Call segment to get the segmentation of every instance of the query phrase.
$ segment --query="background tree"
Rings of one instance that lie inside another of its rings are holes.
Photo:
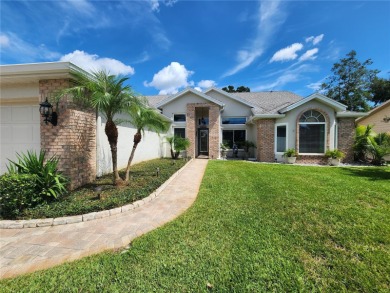
[[[328,77],[327,82],[323,83],[321,87],[325,94],[327,96],[337,101],[346,105],[348,110],[353,111],[368,111],[370,107],[368,102],[371,100],[371,96],[370,87],[371,83],[379,72],[378,70],[367,69],[373,63],[370,58],[362,63],[356,58],[356,51],[353,50],[347,54],[346,58],[342,58],[339,62],[334,64],[331,70],[333,74],[332,76]]]
[[[117,125],[118,121],[115,120],[115,115],[124,112],[135,100],[135,96],[132,91],[130,86],[124,84],[128,79],[127,77],[123,77],[112,75],[105,71],[101,71],[93,72],[92,75],[76,71],[72,73],[74,83],[73,87],[64,90],[59,93],[59,98],[66,95],[71,95],[74,102],[85,106],[94,108],[97,112],[102,114],[106,120],[105,132],[109,142],[112,157],[113,175],[113,181],[114,185],[118,185],[122,181],[119,175],[117,167],[117,152],[118,132]]]
[[[132,161],[134,157],[135,151],[142,138],[144,134],[145,129],[151,130],[157,133],[165,132],[169,130],[170,123],[168,120],[164,119],[162,115],[158,113],[155,109],[150,108],[146,101],[147,100],[140,100],[140,102],[132,104],[127,110],[127,111],[130,116],[129,122],[137,129],[133,139],[133,146],[128,162],[126,170],[125,178],[125,182],[129,182],[129,174]]]
[[[230,85],[227,87],[223,87],[222,90],[223,90],[230,93],[239,92],[250,92],[250,88],[249,87],[241,86],[237,87],[237,89],[234,88],[234,86]]]
[[[374,107],[390,99],[390,79],[386,79],[375,77],[372,81],[370,85],[370,90],[372,94],[372,102],[374,102]]]

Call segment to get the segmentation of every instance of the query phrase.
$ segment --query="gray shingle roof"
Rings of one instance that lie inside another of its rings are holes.
[[[279,110],[296,102],[304,98],[291,92],[283,91],[274,91],[270,92],[256,92],[234,93],[230,94],[244,100],[256,106],[256,107],[251,110],[255,114],[277,114]],[[169,95],[157,95],[153,96],[146,96],[150,104],[150,106],[154,107],[161,102],[169,97]]]
[[[288,91],[273,91],[271,92],[253,92],[235,93],[233,94],[257,106],[251,111],[255,114],[277,114],[279,110],[300,100],[304,98]]]

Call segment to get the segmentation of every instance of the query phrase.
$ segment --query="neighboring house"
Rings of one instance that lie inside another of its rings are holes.
[[[352,147],[354,138],[355,119],[366,114],[346,111],[346,106],[317,93],[304,98],[289,92],[260,92],[228,93],[216,88],[207,89],[204,93],[190,88],[170,96],[153,96],[147,97],[151,105],[159,109],[162,114],[172,119],[173,123],[170,133],[186,137],[192,142],[187,154],[192,157],[203,155],[216,159],[220,157],[220,143],[226,143],[231,149],[235,143],[239,148],[239,155],[243,156],[243,149],[239,147],[246,141],[253,141],[257,146],[253,155],[258,161],[267,162],[283,161],[283,152],[289,148],[295,148],[299,153],[298,163],[316,163],[323,164],[327,162],[324,156],[325,150],[338,148],[346,153],[345,161],[350,163],[353,159]]]
[[[324,154],[327,149],[339,148],[347,154],[345,161],[350,162],[353,158],[352,146],[354,137],[355,119],[365,114],[346,111],[346,106],[317,93],[304,98],[290,92],[228,93],[214,87],[203,92],[188,88],[172,96],[151,96],[147,97],[151,105],[160,110],[162,114],[172,121],[171,129],[167,134],[161,135],[147,131],[142,140],[142,148],[136,154],[134,162],[137,162],[170,155],[169,146],[166,142],[165,135],[179,135],[188,138],[191,143],[186,155],[193,157],[206,156],[212,159],[220,158],[220,146],[222,142],[233,148],[234,143],[238,146],[239,158],[245,155],[242,146],[244,141],[253,141],[258,148],[251,150],[250,157],[263,162],[283,161],[282,154],[288,148],[296,148],[300,154],[298,162],[305,163],[326,163]],[[93,110],[81,109],[66,98],[56,103],[52,98],[56,91],[71,86],[71,71],[82,71],[70,62],[53,62],[32,64],[6,65],[0,66],[1,154],[0,174],[6,172],[7,159],[15,160],[16,152],[45,150],[47,154],[60,156],[59,169],[71,179],[70,189],[79,187],[112,170],[111,155],[107,138],[104,132],[105,122],[101,115]],[[125,167],[131,150],[133,137],[136,130],[132,125],[119,125],[118,152],[118,168]],[[48,97],[58,114],[58,125],[45,124],[39,113],[39,104]]]
[[[373,125],[373,130],[377,133],[381,133],[385,132],[390,133],[390,100],[388,100],[370,111],[367,114],[367,116],[361,117],[356,119],[356,123],[359,125]]]
[[[71,179],[70,189],[74,189],[95,179],[96,177],[112,171],[111,153],[106,135],[104,131],[105,121],[101,115],[97,115],[93,110],[80,109],[64,98],[57,105],[53,100],[53,93],[57,90],[71,86],[71,71],[81,71],[81,69],[69,62],[46,63],[10,65],[0,66],[0,108],[1,114],[0,175],[7,171],[6,167],[8,159],[15,160],[16,154],[30,150],[36,151],[45,150],[49,156],[57,154],[61,158],[59,168],[67,176]],[[142,149],[138,150],[134,159],[134,163],[163,156],[164,138],[155,133],[147,131],[141,142]],[[131,125],[121,124],[118,128],[119,133],[118,146],[118,168],[126,167],[133,143],[133,137],[136,131]],[[58,125],[45,124],[39,114],[39,104],[44,101],[46,96],[53,105],[58,114]]]

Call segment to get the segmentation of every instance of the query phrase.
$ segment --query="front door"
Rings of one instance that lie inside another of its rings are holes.
[[[208,155],[209,141],[209,130],[207,129],[199,129],[198,134],[198,155]]]

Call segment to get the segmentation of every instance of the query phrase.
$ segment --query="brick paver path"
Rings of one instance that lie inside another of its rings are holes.
[[[186,166],[184,170],[162,191],[158,197],[131,211],[96,220],[65,225],[20,229],[0,229],[0,263],[1,267],[0,278],[6,278],[55,266],[64,262],[71,261],[109,249],[119,248],[128,245],[133,239],[150,231],[174,219],[190,207],[196,198],[203,175],[208,161],[196,159]]]

